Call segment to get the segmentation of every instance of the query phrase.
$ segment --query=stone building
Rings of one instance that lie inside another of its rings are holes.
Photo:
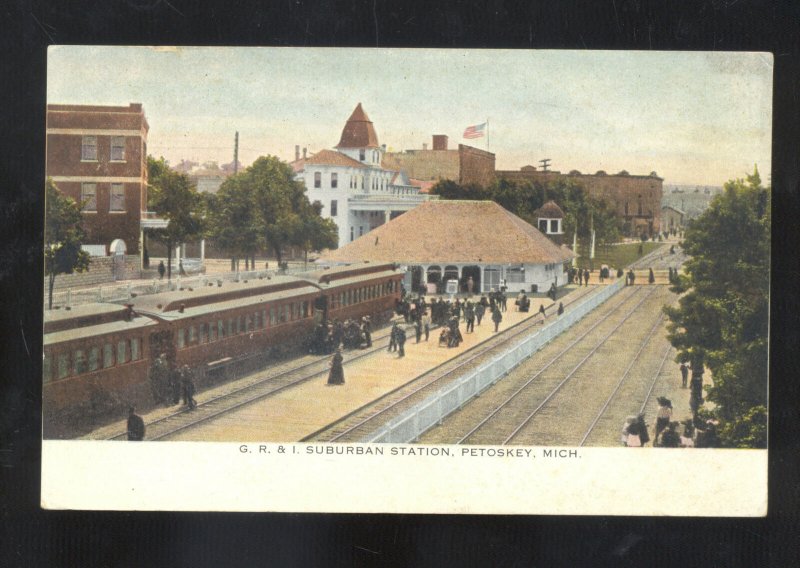
[[[309,156],[304,154],[301,158],[298,146],[295,151],[295,159],[291,164],[298,180],[303,181],[307,189],[307,196],[311,202],[318,201],[323,205],[322,216],[334,220],[338,227],[339,246],[344,245],[369,232],[394,217],[412,209],[429,198],[413,185],[404,171],[385,167],[383,160],[386,150],[379,142],[374,126],[359,103],[344,126],[339,142],[333,150],[323,150]]]
[[[458,280],[460,291],[466,291],[470,277],[474,293],[486,292],[505,284],[509,291],[547,291],[552,284],[559,286],[567,283],[566,270],[574,255],[567,247],[557,245],[535,228],[492,201],[435,200],[427,202],[339,249],[329,252],[317,262],[323,265],[332,265],[366,261],[375,262],[395,262],[407,268],[405,286],[409,290],[442,291],[447,280]]]
[[[448,135],[433,135],[431,149],[424,143],[422,149],[411,149],[400,152],[387,152],[384,156],[384,167],[405,171],[412,179],[430,182],[448,179],[461,184],[471,184],[486,185],[494,179],[495,161],[495,154],[459,143],[458,149],[449,149]]]
[[[155,228],[161,221],[147,218],[147,138],[149,127],[141,103],[131,103],[127,106],[70,105],[47,104],[47,122],[46,173],[61,191],[83,205],[83,220],[87,238],[86,249],[94,256],[112,255],[139,254],[142,249],[143,229],[150,223]]]
[[[686,213],[678,208],[667,205],[663,205],[661,211],[662,231],[683,230],[686,219]]]
[[[496,177],[520,182],[525,181],[544,183],[555,182],[564,180],[573,182],[583,187],[592,196],[603,199],[612,205],[623,225],[623,232],[630,235],[651,234],[661,230],[661,204],[663,189],[663,180],[654,171],[647,175],[631,175],[626,170],[610,175],[601,170],[593,174],[583,174],[575,169],[566,174],[556,171],[543,171],[529,165],[517,170],[496,170]]]

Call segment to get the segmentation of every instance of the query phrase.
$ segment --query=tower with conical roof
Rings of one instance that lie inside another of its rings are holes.
[[[372,122],[368,117],[362,106],[359,102],[344,126],[340,139],[336,149],[340,152],[360,162],[370,165],[380,166],[382,159],[382,150]]]

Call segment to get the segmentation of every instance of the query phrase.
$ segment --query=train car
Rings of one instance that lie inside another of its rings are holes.
[[[59,430],[58,421],[67,421],[78,427],[88,418],[116,412],[127,401],[140,400],[148,394],[147,375],[150,362],[149,337],[159,324],[153,319],[137,315],[127,306],[97,303],[78,306],[71,309],[47,310],[44,315],[43,404],[46,411],[44,425],[46,437]]]
[[[320,285],[322,293],[316,307],[324,313],[326,319],[343,321],[347,319],[357,319],[368,314],[376,324],[388,320],[400,299],[401,283],[405,273],[392,264],[381,264],[359,263],[359,264],[327,268],[299,275]]]

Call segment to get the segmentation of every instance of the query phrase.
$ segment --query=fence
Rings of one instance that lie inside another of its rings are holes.
[[[586,315],[622,289],[624,284],[621,279],[613,284],[602,288],[534,334],[528,336],[502,355],[482,365],[451,383],[375,431],[365,436],[362,442],[381,443],[409,443],[475,396],[490,386],[557,336],[579,321]]]
[[[295,274],[315,269],[298,267],[284,270],[263,270],[219,273],[189,277],[175,277],[171,281],[156,279],[144,280],[117,285],[102,285],[95,288],[87,288],[54,292],[53,297],[53,308],[97,302],[110,302],[130,300],[135,295],[137,296],[190,288],[201,288],[218,281],[233,281],[252,280],[286,274]]]

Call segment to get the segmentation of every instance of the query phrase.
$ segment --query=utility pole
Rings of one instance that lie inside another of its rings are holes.
[[[548,158],[547,159],[543,159],[538,162],[541,164],[542,171],[548,171],[549,166],[549,162],[552,160]]]
[[[238,154],[239,138],[239,134],[237,130],[235,133],[234,162],[234,174],[235,176],[238,172]]]

